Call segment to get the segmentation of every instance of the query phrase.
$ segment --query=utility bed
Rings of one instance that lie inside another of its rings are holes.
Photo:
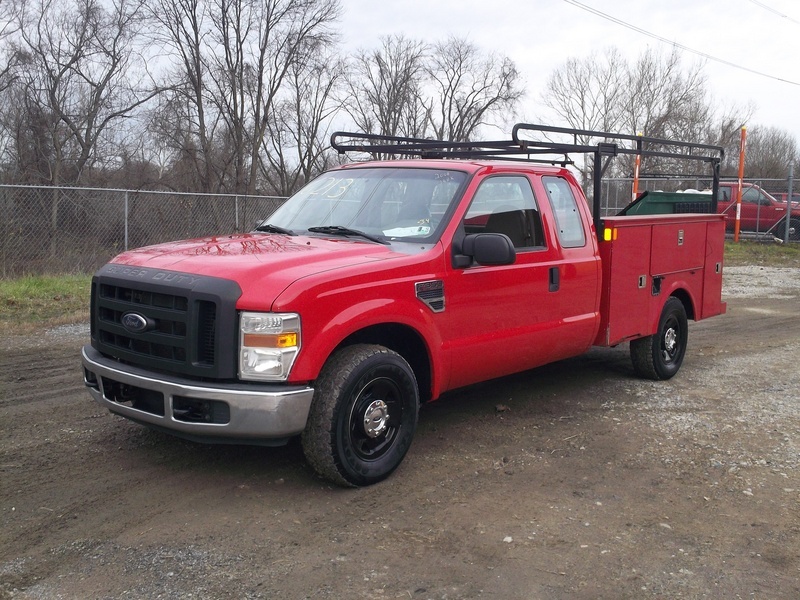
[[[612,346],[631,339],[649,335],[658,321],[664,297],[669,297],[677,290],[687,308],[687,317],[698,320],[724,313],[727,305],[721,301],[725,216],[714,214],[681,215],[611,216],[602,220],[599,235],[599,250],[603,271],[603,284],[601,296],[601,325],[594,345]]]

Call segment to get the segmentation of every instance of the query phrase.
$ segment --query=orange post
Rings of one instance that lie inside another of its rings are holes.
[[[739,242],[741,211],[741,207],[743,188],[744,169],[745,159],[746,133],[746,126],[741,128],[740,150],[738,176],[738,191],[736,201],[736,210],[734,230],[734,241]]]
[[[632,201],[635,201],[638,195],[639,183],[639,177],[641,161],[641,155],[637,153],[635,157],[634,174],[633,184],[632,191]],[[637,140],[637,150],[641,151],[641,140]],[[636,134],[641,137],[643,134],[641,133]]]

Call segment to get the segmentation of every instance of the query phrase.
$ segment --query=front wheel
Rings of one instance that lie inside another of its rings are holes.
[[[375,345],[355,345],[341,349],[329,359],[316,382],[315,393],[306,427],[301,437],[306,458],[318,473],[336,483],[345,486],[361,486],[373,484],[386,478],[399,466],[410,446],[417,425],[419,398],[418,387],[413,371],[402,356],[384,347]]]
[[[685,309],[681,301],[674,297],[670,297],[664,305],[660,318],[657,332],[653,335],[631,341],[630,345],[631,357],[634,369],[639,376],[656,380],[665,380],[674,376],[679,370],[684,358],[688,340],[688,322]]]

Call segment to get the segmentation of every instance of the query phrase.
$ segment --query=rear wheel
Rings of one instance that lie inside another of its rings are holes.
[[[665,304],[660,318],[657,332],[653,335],[631,341],[630,345],[631,357],[634,369],[639,376],[656,380],[665,380],[674,376],[680,368],[684,358],[688,340],[688,322],[685,309],[681,301],[674,297],[670,297]]]
[[[370,485],[387,477],[399,466],[410,446],[417,424],[419,397],[416,379],[408,363],[398,354],[384,347],[375,345],[354,345],[340,350],[329,359],[318,378],[308,421],[302,436],[303,449],[307,459],[318,473],[338,484],[348,486]]]
[[[789,228],[788,241],[800,241],[800,219],[790,219],[789,224]],[[786,224],[785,220],[781,220],[772,230],[772,235],[781,240],[785,240],[786,230]]]
[[[788,236],[789,241],[800,241],[800,220],[796,219],[791,219],[790,222],[789,238]]]

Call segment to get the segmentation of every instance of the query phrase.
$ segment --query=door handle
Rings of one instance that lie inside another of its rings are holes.
[[[556,266],[549,269],[549,291],[554,292],[558,291],[560,287],[560,275],[559,268]]]

